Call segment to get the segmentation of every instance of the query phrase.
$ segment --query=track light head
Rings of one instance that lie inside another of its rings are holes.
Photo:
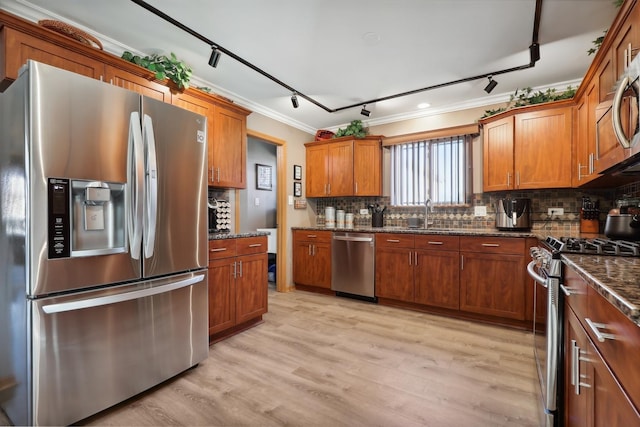
[[[368,117],[369,117],[371,113],[370,111],[366,109],[366,105],[364,105],[361,110],[361,115]]]
[[[217,47],[218,46],[212,45],[211,48],[212,48],[212,52],[208,61],[208,63],[211,67],[216,68],[220,58],[221,54]]]
[[[498,84],[498,82],[494,80],[493,80],[492,76],[488,76],[489,82],[485,88],[484,87],[485,92],[490,93]]]
[[[298,108],[299,104],[298,102],[296,93],[294,92],[291,97],[291,101],[293,106],[293,108]]]

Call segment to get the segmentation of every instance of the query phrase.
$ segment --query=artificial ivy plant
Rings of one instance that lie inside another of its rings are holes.
[[[573,98],[577,90],[571,86],[567,86],[566,90],[559,93],[554,89],[549,88],[545,91],[535,91],[530,87],[522,89],[517,89],[510,97],[510,99],[506,106],[490,110],[485,110],[485,113],[482,118],[490,117],[491,116],[513,108],[536,104]]]
[[[142,57],[135,55],[128,51],[125,51],[121,58],[145,68],[155,73],[155,78],[159,80],[163,80],[167,78],[177,84],[180,89],[188,89],[190,79],[192,75],[192,69],[184,62],[178,59],[172,51],[168,58],[166,55],[154,54]]]
[[[336,138],[346,136],[353,136],[356,138],[364,138],[367,134],[367,129],[364,128],[361,120],[353,120],[345,129],[339,128],[333,137]]]

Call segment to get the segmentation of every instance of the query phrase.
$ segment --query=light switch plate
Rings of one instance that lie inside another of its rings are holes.
[[[359,213],[361,214],[359,215],[365,215],[369,214],[369,210],[365,208],[361,209],[360,209]]]
[[[293,195],[289,195],[288,198],[288,205],[292,205],[294,204],[294,200]]]
[[[474,215],[478,217],[482,217],[487,216],[487,210],[486,206],[474,206]]]

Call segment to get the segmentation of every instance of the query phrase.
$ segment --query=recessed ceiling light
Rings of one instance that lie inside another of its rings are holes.
[[[381,35],[375,32],[366,32],[368,33],[364,33],[362,37],[366,45],[370,46],[374,46],[379,44],[381,40]]]
[[[422,109],[430,107],[430,104],[428,103],[421,103],[416,106],[420,109]]]

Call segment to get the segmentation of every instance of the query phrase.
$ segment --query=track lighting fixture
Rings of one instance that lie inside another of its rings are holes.
[[[216,68],[220,58],[221,54],[217,47],[218,46],[212,45],[211,48],[212,48],[212,52],[209,59],[208,63],[211,67]]]
[[[291,97],[291,101],[293,106],[293,108],[298,108],[299,104],[298,102],[296,93],[294,92]]]
[[[369,117],[371,113],[370,111],[366,109],[366,105],[362,106],[361,115],[368,117]]]
[[[494,80],[493,80],[492,76],[489,76],[488,79],[489,79],[489,83],[487,85],[484,89],[487,93],[491,93],[491,92],[498,84],[498,82]]]

